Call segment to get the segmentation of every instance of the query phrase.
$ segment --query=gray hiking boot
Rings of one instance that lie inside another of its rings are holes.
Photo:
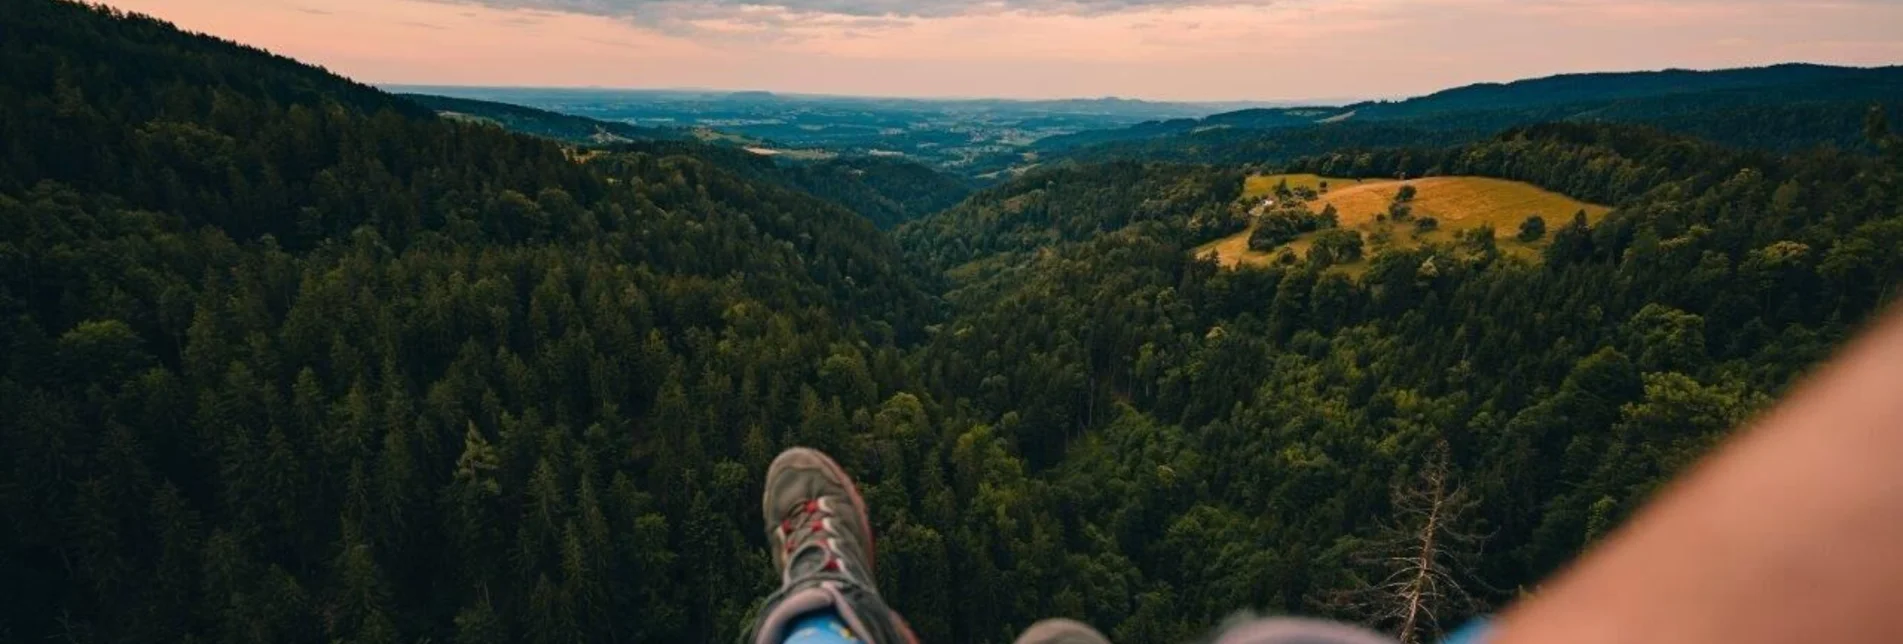
[[[782,576],[782,588],[766,601],[751,631],[751,640],[760,644],[779,644],[797,618],[826,611],[835,611],[856,637],[872,643],[917,643],[905,621],[885,604],[875,588],[874,544],[867,507],[849,475],[827,455],[809,448],[791,448],[780,454],[768,469],[762,503],[763,518],[774,561]]]
[[[874,582],[874,545],[867,508],[849,475],[824,453],[808,448],[792,448],[781,453],[769,467],[762,502],[762,510],[775,565],[783,572],[783,584],[791,582],[796,573],[811,572],[805,569],[816,563],[824,571],[838,572],[870,587]],[[793,563],[808,564],[796,568]],[[797,555],[811,555],[803,560]]]
[[[1068,619],[1045,619],[1034,624],[1015,639],[1015,644],[1109,644],[1107,638],[1093,628],[1081,622]]]

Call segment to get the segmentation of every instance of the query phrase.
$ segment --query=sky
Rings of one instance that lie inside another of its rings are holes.
[[[104,0],[108,5],[165,18],[184,28],[266,48],[369,83],[557,87],[696,88],[887,96],[1047,98],[1116,96],[1160,100],[1283,100],[1405,97],[1463,84],[1576,72],[1753,66],[1794,61],[1865,66],[1903,64],[1903,0],[1150,0],[320,0]]]

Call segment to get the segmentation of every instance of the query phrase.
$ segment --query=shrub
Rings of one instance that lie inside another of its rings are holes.
[[[1523,221],[1519,229],[1518,239],[1523,242],[1531,242],[1543,237],[1546,232],[1546,224],[1541,216],[1533,215]]]
[[[1309,252],[1309,262],[1323,266],[1359,261],[1363,257],[1364,243],[1361,234],[1352,230],[1338,228],[1324,231],[1317,235]]]

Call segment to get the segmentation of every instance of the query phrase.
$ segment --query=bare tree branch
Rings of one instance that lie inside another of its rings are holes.
[[[1477,609],[1477,603],[1460,582],[1477,558],[1482,537],[1463,526],[1476,502],[1452,481],[1450,459],[1446,444],[1437,445],[1410,482],[1396,486],[1391,493],[1393,512],[1359,558],[1380,580],[1335,597],[1331,603],[1371,617],[1379,625],[1391,628],[1403,644],[1431,641],[1441,633],[1440,616]]]

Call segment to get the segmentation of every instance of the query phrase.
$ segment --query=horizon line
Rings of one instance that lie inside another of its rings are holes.
[[[685,86],[662,87],[652,86],[574,85],[477,85],[419,82],[376,82],[358,81],[397,94],[403,89],[463,89],[486,90],[646,92],[666,92],[724,94],[765,94],[773,96],[951,102],[970,102],[991,101],[1024,103],[1078,101],[1119,101],[1166,105],[1250,104],[1268,107],[1341,107],[1367,102],[1399,101],[1465,87],[1505,85],[1518,82],[1578,76],[1680,72],[1704,73],[1766,69],[1791,66],[1799,66],[1871,71],[1903,67],[1903,62],[1873,65],[1850,65],[1791,60],[1782,62],[1751,66],[1703,67],[1670,66],[1657,68],[1621,69],[1558,73],[1501,80],[1478,81],[1445,87],[1421,94],[1349,97],[1169,99],[1160,99],[1118,95],[1084,96],[1028,97],[970,95],[925,95],[835,93],[820,91],[778,90],[755,88],[739,89]]]
[[[778,97],[831,98],[933,102],[975,102],[988,101],[1021,103],[1058,102],[1114,101],[1166,105],[1249,104],[1295,107],[1302,106],[1341,106],[1365,101],[1394,100],[1402,97],[1346,97],[1279,99],[1228,98],[1224,99],[1160,99],[1113,95],[1091,96],[1025,97],[973,95],[919,95],[839,93],[819,91],[791,91],[760,89],[735,89],[685,86],[665,87],[650,86],[642,87],[599,85],[479,85],[396,82],[367,82],[373,87],[397,93],[416,93],[402,90],[439,89],[541,91],[590,91],[644,93],[762,94]]]

